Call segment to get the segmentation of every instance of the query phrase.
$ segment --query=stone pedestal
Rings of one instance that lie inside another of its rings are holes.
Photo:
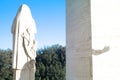
[[[90,0],[67,0],[67,7],[66,12],[67,10],[66,19],[66,27],[67,25],[66,32],[66,80],[92,80],[92,53],[91,49],[92,51],[91,44],[91,28],[90,11]]]

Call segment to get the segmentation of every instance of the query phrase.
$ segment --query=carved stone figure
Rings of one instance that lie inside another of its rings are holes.
[[[17,14],[13,22],[12,28],[13,40],[13,63],[14,77],[13,75],[14,79],[12,80],[34,80],[35,69],[35,65],[36,51],[36,46],[35,48],[36,44],[35,37],[36,29],[36,25],[34,19],[32,17],[31,12],[28,6],[24,4],[23,3],[19,9]]]

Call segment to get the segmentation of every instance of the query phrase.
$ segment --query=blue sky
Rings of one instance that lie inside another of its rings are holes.
[[[32,14],[32,15],[36,22],[37,32],[36,36],[37,42],[37,48],[42,48],[46,46],[50,46],[54,44],[59,44],[64,46],[65,44],[65,16],[66,18],[65,11],[65,0],[1,0],[0,3],[0,47],[1,49],[5,49],[9,48],[12,49],[12,39],[11,28],[13,20],[21,4],[26,4],[30,7]]]

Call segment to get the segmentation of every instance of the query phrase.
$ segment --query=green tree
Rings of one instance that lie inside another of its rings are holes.
[[[5,50],[0,50],[0,80],[13,80],[12,66],[12,51],[9,49]]]
[[[52,45],[54,46],[43,48],[45,49],[41,49],[37,51],[37,55],[36,62],[37,60],[36,66],[38,71],[36,71],[36,80],[65,80],[65,66],[66,62],[65,59],[66,61],[65,56],[65,47],[63,47],[59,45]]]
[[[65,80],[65,73],[66,69],[65,71],[66,67],[65,69],[66,64],[65,53],[65,47],[63,47],[59,45],[52,45],[54,46],[43,48],[45,49],[41,49],[37,50],[36,65],[36,69],[35,80]],[[9,49],[5,50],[0,49],[0,80],[13,80],[13,76],[12,63],[12,50]]]

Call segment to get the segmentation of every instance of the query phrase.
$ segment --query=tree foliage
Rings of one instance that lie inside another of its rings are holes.
[[[35,80],[65,80],[65,70],[66,72],[65,68],[66,64],[65,53],[65,47],[63,47],[59,45],[52,45],[54,46],[43,48],[45,49],[41,49],[37,50],[36,65],[36,67]],[[6,50],[0,50],[0,80],[13,80],[12,64],[12,50],[8,49]]]
[[[13,77],[12,68],[12,52],[9,48],[8,50],[0,50],[0,80],[13,80],[12,77]]]

